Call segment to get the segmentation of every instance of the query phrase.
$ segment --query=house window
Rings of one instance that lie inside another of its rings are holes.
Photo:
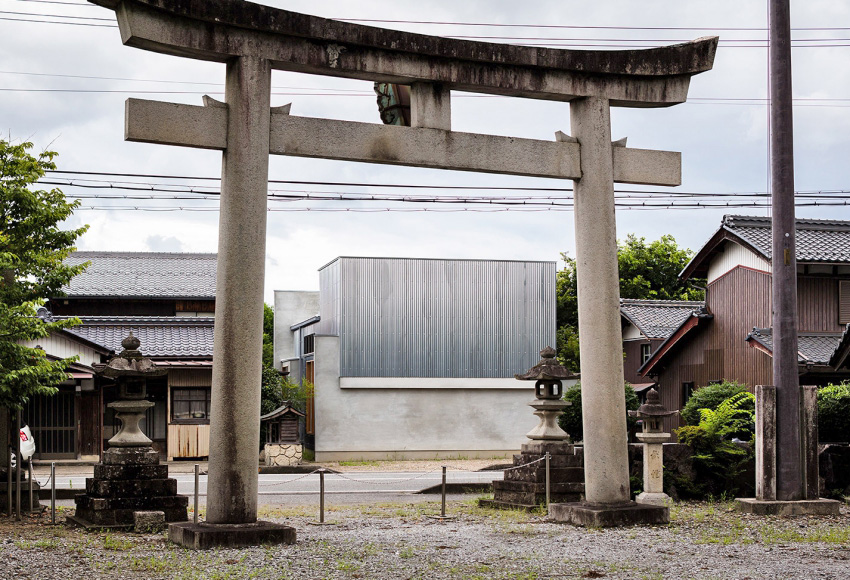
[[[682,408],[686,404],[693,394],[694,388],[694,382],[682,382]]]
[[[208,423],[209,421],[211,388],[174,388],[172,391],[171,420],[175,422]]]
[[[845,324],[850,323],[850,280],[839,280],[839,324]]]
[[[641,365],[645,364],[650,358],[651,352],[651,344],[641,344]]]
[[[315,334],[310,334],[303,337],[303,354],[312,354],[314,351],[314,340]]]

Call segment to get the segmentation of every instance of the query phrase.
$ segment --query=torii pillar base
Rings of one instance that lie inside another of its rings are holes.
[[[549,520],[555,522],[590,528],[617,527],[663,524],[669,523],[669,508],[665,506],[645,505],[631,501],[620,505],[597,505],[585,503],[573,503],[551,504],[549,510]]]
[[[294,544],[296,540],[296,530],[292,527],[265,521],[258,521],[250,524],[216,524],[183,522],[170,524],[168,530],[168,537],[170,541],[188,548],[197,550],[219,548],[233,548],[273,544]]]

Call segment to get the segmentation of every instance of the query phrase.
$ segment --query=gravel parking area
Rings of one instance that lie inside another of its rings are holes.
[[[349,506],[336,506],[326,516],[335,525],[315,526],[316,512],[311,508],[261,508],[260,518],[286,523],[297,528],[298,540],[295,546],[267,546],[243,549],[196,552],[167,543],[164,535],[140,535],[128,533],[90,533],[62,526],[50,527],[45,516],[20,523],[0,519],[0,578],[70,579],[89,578],[296,578],[300,579],[337,578],[395,579],[400,578],[530,579],[545,578],[689,578],[712,579],[822,578],[839,579],[850,578],[850,514],[845,507],[838,518],[758,517],[736,513],[728,503],[691,503],[674,506],[669,526],[590,530],[546,522],[542,515],[478,509],[473,498],[450,503],[448,513],[457,519],[441,522],[427,517],[439,513],[439,502]]]

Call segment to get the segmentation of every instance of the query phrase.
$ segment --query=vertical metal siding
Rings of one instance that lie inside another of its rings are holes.
[[[319,297],[319,310],[321,318],[315,329],[315,333],[329,335],[339,335],[340,303],[340,265],[339,260],[335,260],[320,270],[319,275],[320,290]]]
[[[542,346],[555,344],[555,263],[464,260],[341,258],[331,265],[338,264],[338,333],[340,337],[341,375],[346,376],[464,377],[510,377],[536,363]],[[329,297],[320,297],[322,324],[326,322],[327,307],[333,313],[330,266],[323,270],[320,285],[323,293],[328,287]],[[332,327],[333,314],[328,317],[328,329]]]

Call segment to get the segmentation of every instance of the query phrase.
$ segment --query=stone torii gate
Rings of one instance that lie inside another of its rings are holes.
[[[456,40],[334,21],[237,0],[89,0],[115,11],[123,43],[136,48],[226,64],[225,104],[205,96],[204,107],[131,99],[126,102],[126,140],[212,149],[223,151],[207,520],[207,536],[215,529],[247,529],[257,525],[257,458],[268,156],[274,154],[574,180],[576,244],[585,436],[586,507],[605,512],[630,505],[627,455],[613,183],[680,185],[680,153],[627,148],[611,143],[610,107],[665,107],[685,102],[691,76],[712,68],[718,38],[714,37],[657,49],[614,51],[563,50]],[[291,116],[289,106],[270,108],[271,69],[411,85],[411,127],[404,127]],[[451,131],[450,90],[570,102],[572,137],[558,132],[553,142]],[[175,541],[198,546],[198,538],[187,536],[171,535]],[[231,533],[229,543],[245,543],[253,540]],[[582,517],[565,519],[581,524]],[[202,540],[204,546],[220,540]]]

